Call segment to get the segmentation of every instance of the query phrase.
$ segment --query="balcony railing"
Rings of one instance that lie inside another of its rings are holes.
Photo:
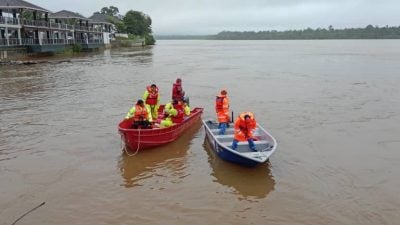
[[[46,21],[40,20],[32,20],[22,19],[10,17],[0,17],[0,25],[2,24],[15,25],[22,25],[28,27],[35,27],[52,29],[67,30],[73,30],[87,32],[107,32],[108,30],[102,27],[96,27],[96,28],[77,25],[73,25],[58,23],[51,23]]]
[[[82,39],[78,39],[74,42],[76,43],[83,44],[102,44],[103,42],[103,40],[97,39],[92,39],[88,40]]]
[[[19,23],[19,19],[18,18],[8,17],[0,17],[0,24],[16,25],[20,24]]]
[[[0,46],[16,46],[43,45],[61,45],[65,44],[65,45],[77,43],[82,44],[102,44],[104,40],[100,39],[89,39],[91,40],[79,39],[75,40],[71,39],[70,40],[66,39],[40,39],[42,40],[31,38],[25,38],[19,39],[15,38],[14,38],[7,39],[0,39]]]
[[[38,45],[39,43],[39,39],[28,38],[24,38],[23,40],[22,38],[22,45]]]

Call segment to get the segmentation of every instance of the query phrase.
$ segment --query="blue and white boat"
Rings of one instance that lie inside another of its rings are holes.
[[[224,135],[219,135],[218,123],[216,121],[206,120],[202,120],[204,125],[206,133],[206,139],[208,140],[216,154],[223,159],[227,161],[233,162],[245,166],[252,167],[262,163],[266,162],[269,158],[275,151],[277,147],[277,143],[275,138],[271,135],[262,127],[258,123],[256,128],[253,133],[253,136],[257,139],[254,141],[257,151],[254,151],[249,148],[248,142],[239,142],[236,151],[231,148],[234,135],[233,123],[227,128]]]

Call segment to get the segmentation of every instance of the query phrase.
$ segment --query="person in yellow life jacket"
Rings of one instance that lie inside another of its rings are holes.
[[[234,139],[232,143],[232,149],[236,149],[238,145],[238,142],[246,141],[247,140],[249,144],[250,149],[254,151],[257,151],[255,147],[254,141],[253,132],[256,127],[256,121],[253,113],[251,112],[242,112],[238,117],[235,122],[234,127]]]
[[[217,119],[219,123],[218,127],[219,129],[219,133],[217,134],[221,135],[225,134],[226,128],[228,126],[229,126],[230,119],[229,112],[229,99],[227,95],[227,92],[224,88],[217,97],[216,95],[215,108],[217,116]]]
[[[149,113],[149,119],[150,121],[157,120],[158,116],[158,111],[160,99],[160,96],[158,88],[155,84],[153,84],[151,85],[146,87],[146,90],[143,95],[143,100],[145,101],[145,105],[147,110]]]
[[[173,125],[172,117],[176,116],[177,115],[177,111],[173,106],[173,102],[170,102],[166,104],[164,108],[164,114],[163,118],[160,123],[160,127],[163,128],[169,127]]]
[[[189,113],[190,116],[190,109],[187,105],[185,108],[183,101],[178,100],[174,100],[171,102],[166,104],[164,110],[164,117],[165,119],[161,121],[160,125],[162,126],[160,127],[166,127],[170,126],[174,124],[183,122],[185,118],[184,118],[186,113]]]
[[[183,105],[184,113],[185,117],[189,117],[191,113],[191,110],[189,105],[188,104],[187,100],[183,100]]]
[[[133,123],[132,127],[135,129],[141,128],[143,129],[147,129],[151,128],[151,123],[148,119],[148,113],[146,108],[142,99],[139,99],[135,105],[129,110],[125,118],[125,119],[129,119],[133,117]]]

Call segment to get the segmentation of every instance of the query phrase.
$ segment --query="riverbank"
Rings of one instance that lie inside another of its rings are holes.
[[[52,63],[56,64],[60,62],[67,62],[76,57],[85,56],[91,53],[101,52],[108,49],[113,49],[115,50],[128,48],[141,49],[147,46],[144,39],[137,39],[133,40],[127,39],[117,40],[111,42],[111,44],[105,47],[87,50],[75,46],[71,46],[59,52],[30,53],[29,53],[27,48],[20,47],[18,48],[0,49],[0,66],[5,65],[28,65],[33,64]],[[47,58],[44,60],[41,58]],[[62,58],[61,60],[58,58]]]
[[[29,60],[23,61],[20,60],[16,61],[0,61],[0,66],[3,65],[25,65],[42,64],[46,63],[53,64],[57,64],[67,62],[71,62],[71,60]]]

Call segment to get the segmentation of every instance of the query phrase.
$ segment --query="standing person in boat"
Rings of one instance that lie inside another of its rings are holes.
[[[151,85],[146,87],[146,90],[143,95],[143,100],[145,101],[145,105],[147,110],[149,113],[149,119],[150,121],[157,120],[158,116],[158,111],[160,99],[159,89],[158,88],[155,84],[151,84]]]
[[[140,128],[143,129],[150,129],[151,127],[151,121],[148,120],[149,116],[146,108],[142,99],[139,99],[135,105],[129,110],[125,118],[125,119],[129,119],[133,117],[133,128],[136,129]]]
[[[181,78],[177,78],[175,83],[173,84],[172,93],[172,100],[182,101],[184,100],[185,92],[183,91],[182,82]]]
[[[229,99],[227,95],[227,92],[224,88],[217,97],[216,95],[215,107],[217,118],[217,119],[219,123],[218,127],[219,129],[219,135],[221,135],[225,134],[225,133],[227,126],[229,126],[230,119],[229,112]]]
[[[238,117],[235,122],[234,127],[234,139],[232,143],[232,149],[236,149],[238,145],[238,142],[247,141],[248,141],[250,149],[254,151],[257,151],[255,147],[253,133],[253,131],[256,127],[256,121],[253,113],[251,112],[242,112]]]

